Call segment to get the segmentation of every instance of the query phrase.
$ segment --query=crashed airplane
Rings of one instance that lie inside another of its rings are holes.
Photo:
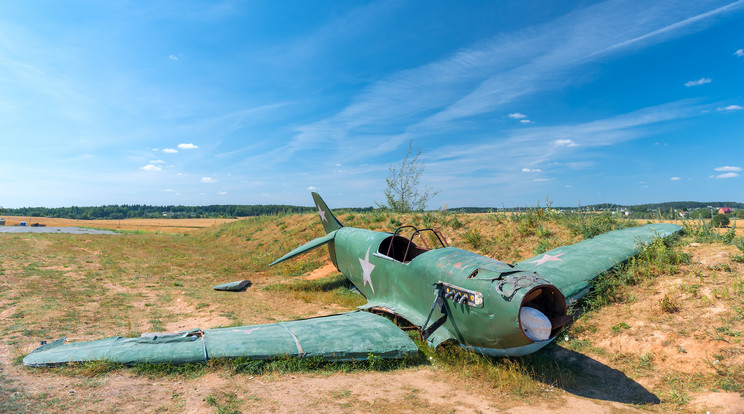
[[[663,223],[612,231],[572,245],[560,247],[513,265],[447,245],[444,237],[437,231],[404,226],[391,233],[344,227],[317,193],[311,193],[326,235],[308,242],[273,262],[271,266],[322,246],[327,246],[331,261],[368,300],[356,311],[323,317],[261,325],[188,331],[169,334],[146,334],[138,338],[115,337],[89,342],[65,343],[65,338],[41,346],[23,358],[24,365],[41,366],[80,361],[103,360],[120,363],[181,363],[206,361],[210,359],[242,357],[268,359],[280,356],[317,357],[327,360],[359,360],[371,357],[398,358],[417,353],[417,347],[406,333],[389,319],[417,328],[428,345],[435,348],[445,342],[454,342],[467,349],[491,356],[521,356],[537,351],[551,342],[571,319],[567,312],[567,305],[588,293],[592,279],[638,253],[656,238],[669,236],[682,230],[680,225]]]

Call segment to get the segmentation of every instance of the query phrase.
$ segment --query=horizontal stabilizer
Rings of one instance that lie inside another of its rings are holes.
[[[329,361],[365,360],[372,356],[383,358],[403,358],[417,353],[418,349],[409,336],[385,317],[361,311],[356,311],[335,315],[271,324],[189,331],[172,334],[148,334],[138,338],[113,337],[96,341],[70,343],[64,344],[64,339],[40,347],[26,356],[22,362],[28,366],[42,366],[76,362],[103,360],[115,363],[129,364],[146,362],[153,363],[184,363],[203,362],[211,359],[244,357],[252,359],[270,359],[283,356],[314,357]]]
[[[317,238],[295,249],[273,262],[269,265],[270,267],[289,259],[312,250],[316,248],[320,247],[332,241],[335,237],[336,231],[333,231],[322,237]]]
[[[602,273],[640,253],[641,249],[650,244],[657,238],[665,238],[682,230],[680,225],[665,223],[661,223],[612,231],[572,245],[560,247],[521,262],[515,265],[515,270],[536,272],[543,278],[550,281],[561,290],[567,301],[575,301],[588,292],[590,281]]]

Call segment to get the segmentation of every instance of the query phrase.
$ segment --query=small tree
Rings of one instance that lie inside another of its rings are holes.
[[[378,204],[379,207],[386,208],[399,213],[414,211],[423,211],[428,201],[439,192],[431,192],[426,186],[423,191],[419,190],[419,181],[424,169],[423,163],[419,164],[420,149],[412,158],[413,146],[413,142],[411,141],[406,155],[397,168],[390,166],[385,189],[386,204]]]
[[[730,222],[730,220],[726,215],[722,214],[718,214],[712,218],[711,223],[714,227],[720,228],[724,228],[728,226]]]

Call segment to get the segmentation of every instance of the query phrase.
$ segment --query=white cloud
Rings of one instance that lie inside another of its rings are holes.
[[[175,149],[169,148],[166,148],[162,149],[162,152],[167,153],[175,153],[179,152]]]
[[[744,57],[744,49],[738,49],[738,50],[734,52],[734,55],[741,57]]]
[[[141,170],[154,172],[155,171],[161,171],[162,169],[162,168],[153,164],[149,164],[140,168]]]
[[[174,189],[166,189],[162,191],[167,192],[168,192],[172,193],[177,191]]]
[[[717,108],[718,111],[735,111],[744,109],[744,107],[743,107],[739,105],[729,105],[729,106],[721,108]]]
[[[229,194],[225,191],[221,191],[217,193],[219,194],[217,195],[224,195]]]
[[[518,113],[511,113],[507,116],[510,118],[515,119],[519,119],[526,118],[527,116],[527,115],[520,113],[516,112]]]
[[[196,149],[199,147],[191,143],[181,143],[183,144],[178,144],[178,148],[183,149]]]
[[[568,189],[573,188],[573,186],[571,185],[566,185],[563,187]]]
[[[684,84],[686,87],[699,86],[705,84],[710,83],[713,81],[709,78],[702,77],[701,79],[693,81],[689,81]]]
[[[311,186],[306,189],[310,191],[314,191],[318,190],[318,188],[313,186]]]
[[[165,161],[161,160],[150,160],[151,165],[152,164],[165,163]]]
[[[742,168],[741,167],[733,166],[725,166],[721,167],[718,167],[714,169],[715,171],[724,172],[738,172],[742,171]]]
[[[731,178],[737,177],[740,175],[734,172],[729,172],[727,173],[721,174],[714,177],[714,178],[718,179]]]
[[[534,169],[526,168],[522,168],[521,172],[540,172],[543,170],[539,169]]]
[[[174,61],[178,61],[179,59],[179,57],[173,54],[171,54],[167,57],[171,60]]]
[[[573,140],[569,139],[559,139],[554,141],[555,146],[563,146],[572,147],[579,146]]]
[[[533,179],[533,181],[538,182],[542,182],[549,181],[549,179],[545,178],[535,178],[537,179]]]
[[[216,183],[217,181],[216,179],[209,177],[203,177],[201,180],[202,183]]]
[[[673,181],[677,181],[681,180],[681,178],[679,177],[674,176],[676,177],[671,177],[670,180]]]
[[[524,120],[520,120],[520,123],[529,124],[530,124],[533,122],[527,119],[522,119]]]

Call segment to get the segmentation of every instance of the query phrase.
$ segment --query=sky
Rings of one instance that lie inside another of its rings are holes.
[[[362,207],[384,202],[385,179],[391,166],[399,165],[411,144],[425,167],[420,186],[437,192],[427,207],[507,207],[545,205],[570,206],[604,203],[635,204],[671,201],[744,201],[744,1],[722,1],[448,1],[116,1],[0,2],[0,207],[37,206],[268,204],[312,205],[310,191],[318,191],[331,207]]]

